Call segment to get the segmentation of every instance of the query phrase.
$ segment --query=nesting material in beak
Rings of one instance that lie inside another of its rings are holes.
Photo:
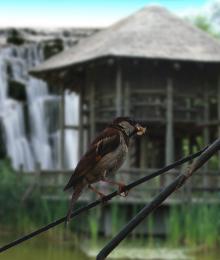
[[[137,124],[136,127],[137,131],[136,134],[142,136],[140,135],[144,135],[146,132],[146,128],[141,126],[142,125]]]

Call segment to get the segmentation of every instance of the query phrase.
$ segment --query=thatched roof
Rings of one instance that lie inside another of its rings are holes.
[[[128,57],[133,58],[137,57],[149,59],[156,59],[201,62],[220,62],[220,42],[210,36],[204,32],[159,6],[151,6],[145,8],[101,31],[82,41],[76,46],[56,55],[35,68],[32,72],[37,73],[59,69],[84,63],[93,60],[105,57]]]

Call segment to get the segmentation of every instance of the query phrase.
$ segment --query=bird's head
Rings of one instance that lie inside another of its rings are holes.
[[[136,134],[137,135],[141,135],[145,134],[146,130],[146,128],[142,126],[141,125],[141,124],[134,120],[128,117],[118,117],[113,121],[113,125],[122,128],[123,131],[130,137]]]

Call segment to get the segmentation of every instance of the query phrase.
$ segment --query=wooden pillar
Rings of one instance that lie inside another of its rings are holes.
[[[186,193],[185,196],[182,192],[183,197],[181,198],[184,198],[184,196],[187,204],[188,204],[192,202],[193,195],[192,190],[192,188],[197,186],[197,184],[194,180],[194,178],[192,178],[191,181],[187,182],[186,186],[185,184],[185,189],[184,193]],[[195,137],[193,134],[190,134],[189,139],[189,154],[193,154],[194,153],[193,146],[194,146],[196,142]],[[185,166],[184,170],[185,172],[186,170],[186,166]]]
[[[218,81],[217,92],[218,90],[217,94],[217,98],[218,114],[218,131],[217,135],[218,134],[217,138],[220,138],[220,76],[218,77]],[[218,167],[220,170],[220,150],[218,153]]]
[[[83,130],[84,130],[83,125],[83,106],[84,90],[84,86],[85,85],[81,84],[79,94],[79,135],[78,152],[78,157],[80,158],[82,156],[83,152],[83,144],[84,144],[83,140],[84,135]]]
[[[148,140],[145,138],[144,137],[142,141],[141,139],[140,148],[140,168],[145,169],[147,166],[146,154],[148,153],[147,144],[148,146]]]
[[[125,83],[125,87],[124,100],[124,115],[126,116],[130,116],[130,83],[128,81]]]
[[[205,89],[204,102],[204,121],[206,126],[204,127],[203,132],[204,144],[205,146],[209,144],[210,138],[209,123],[209,98],[208,91],[208,87],[207,85]],[[203,170],[204,168],[203,181],[203,185],[205,188],[208,184],[208,176],[206,175],[208,171],[209,164],[208,162],[204,165]]]
[[[206,126],[205,126],[203,131],[204,143],[205,146],[209,144],[210,137],[209,128],[208,123],[209,125],[209,99],[208,94],[204,96],[204,119]],[[208,164],[207,162],[206,165]]]
[[[61,171],[65,166],[64,164],[65,142],[65,90],[63,86],[61,88],[61,94],[60,111],[60,155],[59,157],[60,163],[59,163]]]
[[[130,83],[127,81],[125,84],[124,101],[124,115],[126,116],[130,116]],[[129,150],[128,155],[124,164],[123,163],[124,168],[128,169],[128,167],[129,169],[131,165],[130,161],[131,163],[131,150],[135,148],[134,147],[133,145],[130,145],[130,149]]]
[[[174,129],[173,118],[173,82],[171,78],[168,78],[167,81],[167,99],[166,118],[166,128],[165,153],[165,158],[166,166],[174,161],[174,132],[173,127]]]
[[[122,74],[121,67],[120,63],[117,63],[116,78],[116,114],[117,118],[118,116],[122,116]]]
[[[92,81],[90,87],[89,85],[90,89],[90,96],[89,101],[90,99],[89,103],[90,109],[89,108],[90,114],[90,123],[89,121],[90,127],[90,138],[92,139],[88,141],[91,141],[95,136],[96,131],[95,126],[95,85],[94,81]]]

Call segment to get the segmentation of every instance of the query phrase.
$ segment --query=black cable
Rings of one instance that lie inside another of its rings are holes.
[[[208,147],[207,147],[194,154],[190,155],[175,162],[153,173],[141,178],[140,179],[129,184],[124,187],[124,191],[127,191],[145,182],[166,172],[173,168],[174,168],[188,161],[192,160],[202,154]],[[0,248],[0,253],[5,251],[15,246],[36,236],[60,224],[66,221],[66,217],[63,217],[55,221],[39,229],[13,241],[5,245]],[[83,207],[76,210],[71,214],[71,218],[72,218],[92,208],[93,208],[103,202],[103,200],[97,200]],[[104,197],[105,201],[107,201],[118,195],[117,191],[111,193]]]
[[[195,171],[199,169],[202,165],[208,161],[211,157],[215,153],[220,150],[220,139],[217,139],[208,147],[198,157],[191,165],[185,174],[181,174],[169,185],[165,188],[163,190],[160,194],[155,197],[153,201],[148,204],[131,219],[113,239],[101,250],[97,256],[96,260],[102,260],[106,258],[119,244],[122,240],[126,238],[129,233],[131,233],[134,228],[141,222],[155,209],[167,198],[176,190],[180,188],[185,182],[188,178],[192,176]]]
[[[96,260],[101,260],[105,259],[124,238],[148,215],[156,208],[168,197],[185,181],[186,177],[185,175],[181,174],[169,185],[160,192],[155,198],[140,211],[139,211],[137,215],[131,219],[119,233],[101,250],[97,256]]]
[[[206,146],[205,148],[201,150],[196,153],[183,158],[167,166],[166,166],[155,172],[139,179],[138,180],[133,182],[128,185],[125,186],[125,190],[128,190],[134,188],[134,187],[147,181],[164,173],[172,169],[181,165],[182,164],[192,160],[196,158],[202,154],[209,146]]]

